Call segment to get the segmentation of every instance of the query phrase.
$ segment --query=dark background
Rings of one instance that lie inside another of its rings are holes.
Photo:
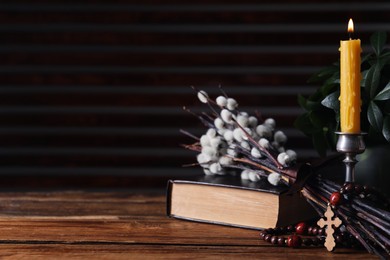
[[[339,41],[347,38],[346,28],[349,17],[354,19],[357,38],[362,39],[363,49],[367,50],[371,33],[380,30],[389,31],[390,2],[320,0],[281,1],[160,1],[156,0],[136,1],[101,1],[97,0],[81,1],[40,0],[32,1],[13,0],[0,2],[0,162],[1,188],[87,188],[145,188],[164,187],[168,178],[177,178],[201,171],[196,168],[181,168],[182,164],[195,162],[194,154],[181,148],[179,144],[193,141],[178,133],[181,127],[198,135],[204,130],[196,119],[182,110],[183,104],[199,112],[202,108],[190,86],[206,90],[215,97],[219,92],[219,85],[240,102],[242,110],[252,112],[257,109],[266,117],[277,119],[277,126],[289,136],[288,146],[296,150],[302,158],[316,155],[309,140],[293,127],[294,120],[302,111],[297,104],[297,94],[309,95],[318,87],[305,82],[311,74],[337,60]]]

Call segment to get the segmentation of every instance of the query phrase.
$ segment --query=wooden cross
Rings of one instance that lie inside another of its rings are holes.
[[[327,209],[324,215],[325,218],[320,219],[317,223],[321,228],[327,227],[325,233],[326,231],[326,238],[324,246],[326,247],[328,251],[333,251],[336,245],[334,236],[333,235],[335,231],[335,228],[339,227],[342,223],[342,221],[337,217],[333,218],[335,214],[334,213],[330,205],[328,205]]]

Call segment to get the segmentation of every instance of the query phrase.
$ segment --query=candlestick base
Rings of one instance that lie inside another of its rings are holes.
[[[337,151],[345,154],[345,158],[343,161],[346,166],[346,171],[345,182],[354,182],[355,172],[355,166],[358,161],[356,159],[356,155],[364,152],[366,147],[364,142],[363,137],[366,133],[351,133],[335,132],[339,136],[336,147]]]

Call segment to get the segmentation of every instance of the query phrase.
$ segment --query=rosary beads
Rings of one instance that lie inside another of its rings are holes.
[[[347,182],[339,189],[341,190],[332,193],[329,199],[328,208],[325,213],[324,218],[319,220],[316,225],[311,226],[304,222],[300,222],[294,226],[292,225],[285,227],[268,228],[260,232],[260,238],[265,241],[275,245],[286,246],[295,248],[303,246],[324,246],[331,252],[337,244],[338,245],[349,247],[358,245],[358,241],[351,234],[336,228],[341,225],[341,221],[334,214],[334,210],[339,206],[345,202],[344,198],[350,198],[351,196],[368,197],[375,193],[369,187]]]
[[[265,241],[275,245],[286,246],[296,248],[303,246],[323,246],[325,241],[325,228],[322,228],[316,225],[309,225],[304,222],[300,222],[294,226],[290,225],[286,227],[269,228],[264,230],[260,232],[260,238]],[[337,231],[334,236],[337,243],[338,244],[349,247],[357,244],[353,236],[346,232]]]

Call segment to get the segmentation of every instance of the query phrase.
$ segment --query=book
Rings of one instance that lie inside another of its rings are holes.
[[[232,176],[204,176],[194,180],[172,180],[168,181],[167,194],[167,215],[174,218],[200,222],[247,228],[252,229],[259,229],[281,227],[310,219],[318,216],[314,210],[298,192],[290,193],[288,187],[277,187],[273,186],[266,181],[252,182]]]

